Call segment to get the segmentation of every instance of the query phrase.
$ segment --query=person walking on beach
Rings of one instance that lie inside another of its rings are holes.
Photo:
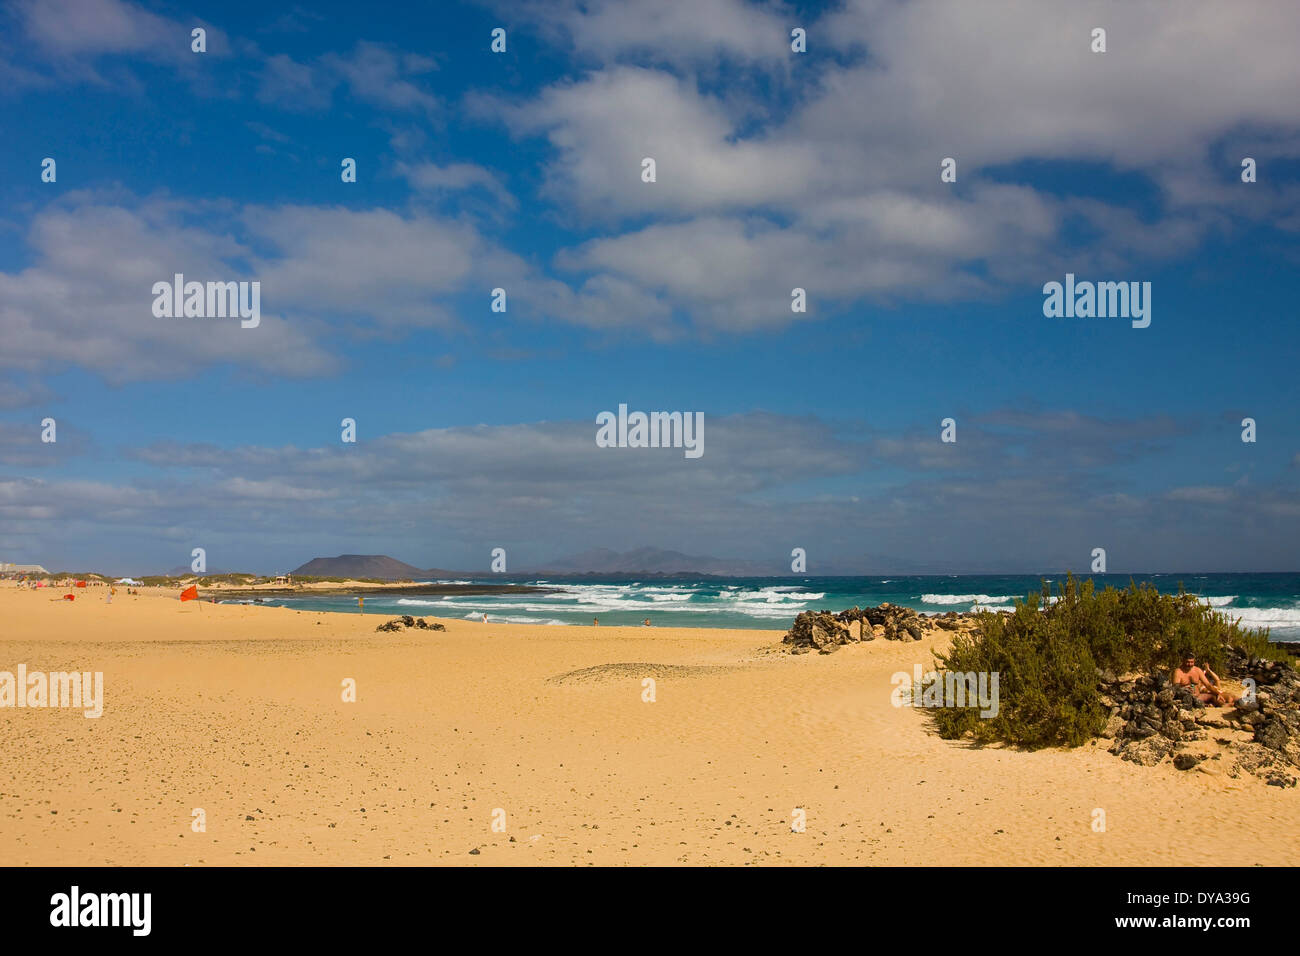
[[[488,623],[488,617],[486,613],[482,613],[482,623]]]
[[[1182,664],[1174,669],[1171,679],[1176,687],[1188,686],[1199,701],[1217,706],[1223,706],[1235,703],[1236,698],[1225,693],[1219,688],[1217,675],[1211,680],[1205,671],[1196,665],[1195,655],[1188,651],[1181,653]]]

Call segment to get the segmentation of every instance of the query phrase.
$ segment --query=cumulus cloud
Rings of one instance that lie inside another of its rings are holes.
[[[59,56],[92,56],[110,54],[131,54],[169,58],[178,57],[171,49],[175,47],[188,54],[190,27],[157,15],[136,4],[117,0],[23,0],[16,7],[27,36],[40,47]]]
[[[258,89],[256,95],[258,100],[264,103],[272,103],[289,109],[318,110],[328,107],[337,84],[337,78],[309,64],[298,62],[286,54],[280,53],[267,56],[262,65]]]
[[[527,0],[498,5],[499,12],[515,21],[523,20],[553,43],[567,44],[582,56],[606,61],[635,56],[670,63],[703,65],[721,60],[734,63],[781,62],[789,52],[790,30],[799,23],[788,4],[742,0],[654,0],[650,2],[625,2],[621,0],[596,0],[587,3],[576,0]]]
[[[564,290],[479,233],[471,223],[424,213],[297,205],[263,206],[79,193],[46,207],[33,219],[26,238],[33,262],[21,271],[0,274],[0,321],[7,333],[0,366],[35,373],[74,365],[90,369],[112,382],[179,378],[216,363],[233,363],[266,373],[293,376],[325,375],[340,367],[340,360],[320,343],[332,330],[350,336],[423,327],[455,328],[460,322],[453,300],[472,290],[487,308],[487,291],[502,283],[550,309],[568,301]],[[171,280],[179,272],[189,281],[260,281],[262,319],[258,328],[241,328],[238,320],[158,318],[152,314],[153,283]],[[31,400],[16,385],[0,392],[10,403]]]
[[[834,51],[808,60],[785,105],[756,108],[766,80],[746,71],[716,83],[702,66],[721,49],[744,60],[789,64],[788,13],[772,6],[722,2],[699,8],[656,2],[543,5],[576,49],[599,55],[600,68],[550,85],[527,103],[472,97],[477,112],[497,117],[519,138],[541,137],[550,148],[543,193],[578,222],[606,232],[556,257],[562,268],[610,269],[620,300],[645,298],[710,328],[746,330],[790,323],[789,290],[796,285],[834,305],[897,298],[971,298],[1033,288],[1057,273],[1171,261],[1237,221],[1274,221],[1285,229],[1300,218],[1296,189],[1256,184],[1248,196],[1233,188],[1240,158],[1226,143],[1279,157],[1291,154],[1300,128],[1300,106],[1288,92],[1300,81],[1300,62],[1286,52],[1300,42],[1300,9],[1262,4],[1240,12],[1201,0],[1179,5],[1177,17],[1164,5],[1074,4],[1062,11],[1024,0],[998,7],[946,2],[851,2],[806,25],[812,47]],[[1153,186],[1159,207],[1149,216],[1086,194],[1084,182],[1047,189],[1014,180],[1018,165],[1033,161],[1089,162],[1141,177]],[[657,31],[681,17],[697,26],[676,48]],[[1090,29],[1103,22],[1110,32],[1108,53],[1090,52]],[[957,159],[958,185],[939,183],[940,160]],[[655,158],[658,182],[641,182],[641,160]],[[586,316],[611,313],[589,301]],[[785,280],[794,267],[803,281]]]
[[[448,325],[453,319],[433,297],[461,289],[471,271],[475,257],[486,245],[472,226],[424,216],[406,216],[384,209],[355,211],[340,207],[286,206],[282,207],[248,207],[240,214],[245,226],[275,252],[254,258],[253,271],[278,299],[310,314],[343,313],[371,324]]]
[[[1191,0],[1172,18],[1158,5],[1078,4],[1061,13],[1021,0],[989,11],[974,4],[856,0],[806,21],[786,5],[719,0],[701,4],[638,0],[581,4],[559,0],[518,9],[519,21],[596,60],[597,69],[564,77],[522,101],[470,96],[471,112],[500,120],[519,138],[540,138],[550,147],[540,189],[555,216],[588,233],[554,249],[555,275],[544,274],[467,223],[387,208],[358,211],[298,208],[249,210],[242,225],[271,244],[252,258],[280,287],[279,303],[298,309],[300,339],[262,359],[228,341],[211,358],[311,373],[332,367],[306,340],[308,323],[334,304],[362,328],[455,325],[444,296],[490,270],[490,289],[508,282],[519,313],[663,340],[688,335],[772,330],[865,303],[972,300],[1031,290],[1067,271],[1115,273],[1189,254],[1210,234],[1244,221],[1300,223],[1300,189],[1257,183],[1245,197],[1209,164],[1237,164],[1228,145],[1249,129],[1253,151],[1275,156],[1300,154],[1300,109],[1291,95],[1300,71],[1288,51],[1300,37],[1300,13],[1282,4],[1227,13],[1220,4]],[[300,63],[281,53],[264,58],[259,98],[307,109],[324,109],[340,86],[370,107],[427,118],[440,106],[424,85],[436,62],[390,45],[361,40],[350,50]],[[178,25],[121,0],[87,0],[86,17],[61,32],[44,4],[20,7],[35,45],[57,52],[139,51]],[[1091,161],[1134,172],[1154,184],[1160,203],[1151,216],[1090,196],[1016,181],[1015,166],[1029,160]],[[422,197],[486,200],[492,221],[518,204],[495,172],[473,162],[433,162],[403,149],[394,170]],[[34,331],[8,363],[30,369],[57,352],[68,362],[122,366],[124,377],[159,374],[157,362],[126,357],[88,328],[59,343]],[[47,210],[29,233],[38,266],[25,275],[11,314],[28,314],[34,284],[58,281],[59,257],[41,237],[58,218]],[[721,58],[748,65],[801,63],[784,97],[768,97],[770,78],[747,68],[718,83],[704,69]],[[203,239],[165,226],[135,222],[146,251]],[[790,53],[787,33],[796,18],[806,28],[816,56]],[[1105,20],[1111,49],[1101,56],[1087,49],[1091,24]],[[958,184],[939,183],[939,160],[958,159]],[[641,182],[641,160],[656,159],[658,182]],[[808,292],[808,313],[790,311],[795,287]],[[92,221],[92,234],[72,248],[107,239]]]
[[[429,162],[411,163],[399,162],[395,170],[418,191],[431,193],[452,192],[480,189],[488,193],[501,209],[512,210],[518,207],[518,202],[494,173],[484,167],[469,163],[456,163],[444,165]]]
[[[0,410],[7,410],[30,407],[52,400],[56,395],[49,387],[30,376],[23,376],[21,380],[15,376],[7,380],[0,381]]]
[[[233,362],[288,375],[318,374],[332,367],[334,361],[264,297],[261,326],[242,330],[237,320],[161,319],[152,315],[152,285],[180,273],[198,281],[254,279],[232,264],[249,251],[227,233],[211,230],[187,217],[196,205],[163,199],[143,201],[132,208],[83,196],[45,208],[33,221],[27,239],[35,262],[16,273],[0,273],[0,324],[6,329],[7,341],[0,365],[31,371],[76,365],[97,371],[110,381],[179,377],[207,363]]]
[[[807,194],[807,180],[818,168],[814,144],[794,142],[773,143],[763,139],[733,141],[736,123],[723,102],[701,93],[692,82],[661,71],[620,65],[546,88],[535,101],[514,106],[483,99],[476,108],[497,113],[519,135],[546,135],[556,154],[547,169],[546,192],[585,216],[598,219],[616,219],[638,214],[683,215],[722,209],[787,204]],[[641,182],[642,162],[647,156],[656,159],[658,181],[652,185]]]
[[[433,111],[438,105],[437,99],[419,86],[417,78],[436,69],[436,61],[426,56],[397,50],[385,45],[368,41],[360,41],[348,55],[327,54],[321,61],[323,66],[341,76],[358,99],[380,107],[401,110]]]
[[[56,424],[56,442],[42,442],[41,437],[44,430],[40,417],[34,416],[27,421],[0,422],[0,465],[25,468],[53,468],[87,452],[91,444],[90,436],[81,428],[67,422]]]
[[[404,52],[389,45],[362,40],[348,53],[329,53],[308,62],[299,62],[283,52],[264,56],[258,79],[257,97],[259,101],[292,110],[322,110],[330,105],[336,89],[342,86],[358,101],[383,110],[431,114],[439,108],[438,98],[423,88],[423,76],[437,69],[436,61],[426,56]]]
[[[108,83],[103,69],[106,64],[117,70],[115,76],[128,86],[140,87],[130,70],[139,61],[168,65],[195,82],[205,82],[192,47],[191,31],[198,26],[205,30],[206,56],[221,58],[231,53],[229,40],[222,30],[199,16],[179,19],[162,16],[127,0],[19,0],[11,11],[24,40],[11,51],[40,64],[34,72],[10,64],[5,70],[21,85],[46,85],[53,79],[74,82]]]

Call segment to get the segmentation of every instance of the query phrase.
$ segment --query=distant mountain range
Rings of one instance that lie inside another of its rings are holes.
[[[663,576],[691,575],[746,576],[777,575],[790,572],[776,565],[703,556],[693,556],[678,552],[646,547],[620,553],[609,549],[597,549],[547,562],[543,567],[511,569],[510,576],[581,575],[630,575]],[[360,555],[350,554],[329,558],[317,557],[295,569],[293,575],[318,577],[393,580],[419,580],[482,576],[488,573],[486,568],[470,571],[437,568],[421,569],[385,555]]]

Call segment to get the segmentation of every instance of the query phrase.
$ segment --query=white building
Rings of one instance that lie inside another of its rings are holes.
[[[0,562],[0,573],[37,574],[46,574],[50,573],[42,566],[38,565],[26,565]]]

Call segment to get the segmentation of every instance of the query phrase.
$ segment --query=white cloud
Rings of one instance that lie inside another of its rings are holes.
[[[807,53],[802,83],[782,106],[760,105],[765,81],[746,71],[716,83],[697,56],[651,55],[665,40],[656,30],[680,18],[698,28],[681,48],[698,53],[729,36],[733,53],[767,57],[754,32],[729,26],[732,14],[749,9],[762,36],[781,18],[769,7],[722,3],[699,9],[655,2],[550,6],[577,49],[596,52],[611,63],[578,79],[556,83],[525,104],[474,98],[477,111],[498,115],[517,137],[543,136],[552,148],[543,190],[575,222],[612,231],[557,256],[562,267],[613,272],[621,300],[649,299],[707,328],[750,329],[790,323],[798,317],[772,305],[778,290],[804,285],[812,298],[840,306],[867,299],[984,297],[1012,288],[1032,288],[1063,271],[1122,270],[1187,254],[1211,232],[1245,220],[1300,222],[1300,192],[1257,183],[1247,197],[1232,188],[1239,157],[1223,158],[1221,144],[1247,129],[1264,132],[1247,142],[1284,157],[1300,133],[1300,60],[1286,52],[1300,47],[1300,8],[1279,4],[1239,11],[1199,0],[1177,5],[1072,4],[1066,11],[1023,0],[1010,4],[855,2],[808,25],[810,50],[834,50],[838,57]],[[1161,207],[1154,217],[1083,194],[1055,194],[987,179],[987,169],[1033,159],[1101,162],[1146,176],[1157,188]],[[1101,23],[1109,29],[1109,53],[1090,53],[1090,29]],[[939,183],[940,160],[957,158],[960,188]],[[615,311],[590,300],[578,321],[595,324]],[[641,159],[656,159],[658,182],[640,182]],[[769,54],[789,62],[788,48]]]
[[[513,1],[500,7],[500,12],[514,22],[523,18],[551,42],[568,42],[580,55],[609,60],[638,55],[662,62],[702,64],[724,60],[781,62],[790,56],[790,29],[802,23],[784,4],[741,0],[652,0],[646,3],[623,0],[544,0],[522,3]]]
[[[41,47],[61,56],[76,56],[110,54],[164,54],[170,46],[176,45],[189,54],[189,30],[177,22],[156,15],[135,4],[118,0],[25,0],[16,6],[28,37]]]
[[[477,256],[487,253],[486,245],[471,225],[423,216],[406,216],[384,209],[355,211],[340,207],[248,207],[240,214],[245,225],[260,240],[274,249],[274,255],[257,256],[253,261],[253,272],[263,281],[266,299],[309,314],[346,313],[368,325],[407,326],[450,325],[455,319],[436,298],[465,288]]]
[[[579,307],[586,299],[481,234],[472,222],[428,212],[299,205],[263,206],[74,192],[37,213],[25,236],[31,265],[13,273],[0,272],[0,324],[7,336],[0,367],[37,374],[74,365],[90,369],[112,382],[182,378],[215,363],[231,363],[262,372],[293,377],[334,373],[342,360],[320,343],[327,337],[398,336],[414,328],[468,329],[467,319],[488,314],[491,288],[507,288],[512,315],[536,320]],[[177,272],[190,281],[260,281],[262,319],[258,328],[242,329],[238,320],[158,318],[152,314],[154,282],[171,281]],[[0,389],[0,405],[29,404],[50,392],[13,382]],[[463,315],[467,295],[482,311]]]
[[[417,85],[414,79],[437,68],[435,61],[428,57],[394,50],[384,45],[368,41],[360,41],[349,55],[328,54],[320,60],[324,66],[340,75],[350,86],[353,94],[359,99],[378,106],[400,110],[420,110],[431,112],[437,108],[438,100]]]
[[[326,72],[307,64],[297,62],[285,54],[275,54],[266,58],[262,66],[257,97],[262,103],[273,103],[291,109],[312,110],[323,109],[329,106],[337,80]]]
[[[819,167],[812,143],[733,141],[734,123],[723,103],[700,94],[692,83],[658,71],[632,67],[617,67],[590,75],[579,82],[558,84],[545,90],[536,101],[518,105],[478,100],[479,110],[496,109],[517,134],[546,134],[556,154],[547,171],[546,193],[589,219],[614,221],[633,214],[694,215],[705,211],[788,204],[807,193],[809,179]],[[642,160],[648,156],[657,162],[657,183],[642,183]]]
[[[231,51],[226,32],[200,17],[177,19],[161,16],[127,0],[20,0],[13,7],[25,41],[17,50],[39,58],[42,68],[35,76],[16,67],[9,70],[17,81],[44,86],[52,74],[63,81],[105,83],[99,61],[115,59],[128,67],[139,60],[167,64],[200,83],[204,79],[199,66],[200,57],[191,49],[193,28],[205,29],[205,57],[223,57]],[[129,72],[118,71],[125,83],[141,88]]]
[[[503,209],[515,209],[519,204],[496,175],[489,170],[476,164],[460,163],[444,165],[428,162],[410,164],[402,162],[397,164],[396,171],[416,189],[422,192],[458,192],[477,188],[487,191]]]
[[[95,370],[111,381],[180,377],[205,364],[228,361],[289,375],[316,374],[333,367],[333,361],[280,313],[273,299],[264,298],[261,326],[242,330],[237,321],[156,318],[152,313],[152,285],[179,272],[199,281],[249,279],[230,263],[248,252],[226,233],[208,230],[191,218],[199,206],[158,199],[131,208],[76,195],[65,204],[52,204],[34,218],[27,238],[34,264],[16,273],[0,273],[0,324],[6,331],[6,347],[0,355],[0,365],[32,371],[75,364]]]
[[[403,52],[385,44],[362,40],[347,54],[328,53],[310,62],[299,62],[283,52],[265,56],[258,78],[257,100],[291,110],[319,111],[329,107],[336,89],[342,85],[358,100],[372,106],[399,112],[415,112],[431,115],[440,107],[437,97],[422,88],[420,78],[438,68],[435,60],[422,55]]]

